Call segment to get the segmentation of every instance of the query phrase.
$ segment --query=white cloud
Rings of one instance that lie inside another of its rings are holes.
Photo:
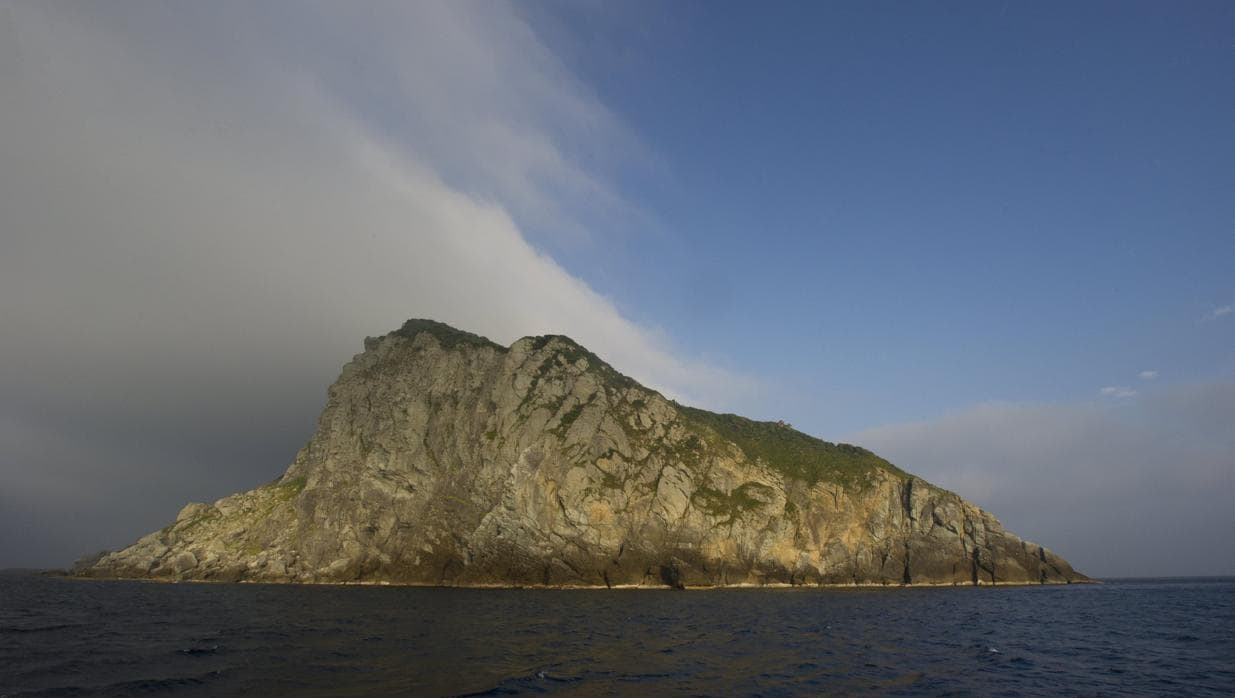
[[[297,45],[241,4],[194,24],[166,8],[113,20],[46,4],[12,7],[0,73],[7,114],[0,136],[0,196],[6,229],[0,275],[6,356],[20,355],[34,365],[82,366],[68,355],[88,354],[93,367],[139,372],[198,357],[207,371],[292,346],[307,347],[282,361],[337,365],[364,336],[392,329],[409,316],[434,317],[507,343],[524,334],[566,332],[633,376],[684,399],[716,404],[751,384],[714,366],[678,359],[664,333],[630,322],[614,305],[527,242],[511,213],[565,220],[552,204],[584,199],[609,206],[620,198],[567,147],[586,138],[598,149],[631,143],[631,136],[565,69],[507,6],[433,2],[392,6],[390,13],[351,12],[329,3],[292,15],[306,45]],[[352,74],[341,74],[345,52],[360,48]]]
[[[646,222],[646,216],[620,194],[606,177],[607,166],[631,161],[648,164],[654,159],[636,136],[579,81],[510,4],[464,1],[399,3],[361,9],[348,4],[320,3],[309,13],[245,7],[239,14],[263,28],[263,52],[277,51],[281,58],[310,73],[321,89],[339,98],[370,127],[383,134],[383,147],[401,149],[435,172],[449,187],[466,192],[478,200],[498,202],[519,224],[542,230],[588,234],[587,224],[614,218]],[[281,30],[289,13],[299,16],[294,32]]]
[[[1130,398],[1138,395],[1138,391],[1127,386],[1108,386],[1100,388],[1099,393],[1104,396],[1119,398]]]
[[[1144,370],[1139,373],[1138,377],[1143,380],[1152,380],[1156,379],[1159,375],[1159,371],[1155,370]]]
[[[1235,312],[1235,304],[1229,304],[1220,307],[1216,307],[1209,312],[1202,320],[1214,320],[1221,317]]]

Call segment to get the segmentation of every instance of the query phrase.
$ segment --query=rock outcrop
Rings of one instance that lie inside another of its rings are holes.
[[[433,321],[416,320],[381,338],[369,338],[332,387],[315,434],[280,479],[210,504],[187,504],[170,526],[80,567],[78,574],[103,577],[282,582],[381,582],[440,585],[708,586],[746,584],[939,584],[1060,583],[1087,580],[1058,555],[1008,533],[992,515],[856,446],[823,442],[781,423],[759,422],[682,406],[624,376],[566,336],[523,337],[508,348]]]

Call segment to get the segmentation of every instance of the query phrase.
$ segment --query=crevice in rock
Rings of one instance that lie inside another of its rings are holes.
[[[908,540],[906,540],[904,546],[904,556],[903,575],[902,580],[903,584],[908,585],[912,584],[912,579],[910,567],[910,545]]]

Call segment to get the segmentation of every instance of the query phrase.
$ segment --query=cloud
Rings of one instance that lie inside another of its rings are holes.
[[[477,200],[498,202],[522,227],[587,235],[590,227],[610,220],[647,222],[648,217],[614,187],[606,173],[614,166],[631,163],[653,165],[654,158],[638,137],[579,81],[510,4],[467,2],[392,3],[362,8],[329,2],[314,4],[312,13],[288,12],[284,6],[241,4],[232,14],[262,27],[263,52],[276,51],[300,71],[309,71],[319,87],[342,101],[368,127],[384,135],[383,146],[411,155],[442,178],[447,186],[464,191]],[[282,26],[293,16],[291,32]]]
[[[1099,393],[1104,396],[1119,398],[1130,398],[1138,395],[1138,391],[1127,386],[1108,386],[1100,388]]]
[[[1232,574],[1235,542],[1226,532],[1235,528],[1235,512],[1229,505],[1227,494],[1235,483],[1235,433],[1228,428],[1235,415],[1235,382],[1165,388],[1116,410],[1099,403],[1051,404],[992,403],[929,420],[880,427],[846,437],[883,455],[909,471],[956,492],[995,513],[1010,530],[1051,547],[1087,573],[1105,576],[1195,574]]]
[[[515,12],[499,4],[294,5],[64,6],[6,5],[0,27],[0,90],[5,106],[0,128],[0,356],[0,419],[0,489],[29,513],[0,544],[0,567],[42,548],[63,559],[97,544],[117,545],[161,524],[187,499],[207,499],[252,486],[281,472],[309,433],[326,386],[367,335],[384,333],[410,317],[434,317],[505,343],[527,334],[566,332],[633,376],[684,400],[717,406],[754,387],[750,380],[708,363],[679,359],[665,333],[636,323],[528,241],[520,225],[567,229],[586,227],[589,201],[601,218],[629,207],[604,175],[610,156],[640,150],[628,130],[572,77]],[[59,496],[66,482],[86,499]],[[32,448],[48,440],[63,448]]]
[[[1139,373],[1138,377],[1143,380],[1152,380],[1156,379],[1159,375],[1159,371],[1155,370],[1144,370]]]
[[[1202,319],[1206,321],[1211,321],[1229,314],[1235,311],[1235,304],[1230,304],[1218,307],[1215,307]]]

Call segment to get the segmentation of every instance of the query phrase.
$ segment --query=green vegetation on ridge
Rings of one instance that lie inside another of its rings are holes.
[[[784,476],[800,480],[812,485],[824,481],[859,486],[872,471],[883,470],[902,476],[908,475],[891,463],[864,448],[844,443],[831,443],[798,431],[783,423],[758,421],[732,414],[721,414],[678,404],[674,404],[685,421],[701,432],[709,431],[736,445],[751,459],[761,461]],[[590,370],[599,375],[608,387],[621,390],[634,388],[655,393],[614,368],[595,354],[567,336],[550,334],[532,337],[531,349],[538,352],[557,339],[556,353],[539,367],[533,385],[559,365],[576,363],[581,358],[586,359]],[[406,322],[395,334],[411,337],[420,332],[429,332],[447,349],[462,345],[494,348],[503,353],[509,350],[486,338],[433,320],[413,319]],[[565,414],[557,428],[559,434],[564,433],[578,416],[582,408],[578,406]],[[632,404],[640,410],[643,406],[643,399],[635,399]]]
[[[428,319],[408,319],[401,328],[392,333],[404,337],[411,338],[422,332],[426,332],[434,336],[445,349],[450,349],[461,344],[492,348],[504,354],[508,349],[482,336],[455,328],[444,323]]]
[[[676,405],[686,420],[710,429],[726,440],[733,442],[750,458],[761,460],[773,469],[786,476],[802,480],[812,485],[820,481],[836,481],[846,483],[855,483],[872,471],[881,469],[903,475],[904,473],[886,460],[863,448],[844,443],[834,444],[800,432],[787,425],[775,422],[760,422],[732,414],[719,414],[696,408]]]
[[[597,371],[610,387],[622,389],[635,387],[643,388],[637,381],[619,372],[601,358],[566,335],[541,335],[533,338],[532,351],[538,351],[556,339],[563,346],[557,352],[557,356],[561,357],[567,364],[573,364],[581,358],[587,359],[589,367]]]

